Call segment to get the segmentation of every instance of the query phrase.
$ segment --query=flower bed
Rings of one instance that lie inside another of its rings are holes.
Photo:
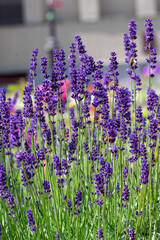
[[[141,77],[135,72],[138,66],[136,44],[136,35],[137,25],[133,19],[129,24],[129,34],[124,34],[123,38],[126,56],[126,67],[130,82],[128,88],[119,86],[118,62],[115,52],[111,52],[110,63],[106,73],[102,72],[103,65],[102,61],[95,62],[93,58],[87,54],[80,36],[75,36],[75,43],[71,43],[69,58],[69,76],[65,75],[66,67],[64,50],[53,50],[53,70],[50,77],[47,72],[47,57],[41,57],[41,68],[44,79],[42,86],[35,87],[35,83],[38,49],[34,50],[32,54],[29,79],[23,91],[23,108],[13,111],[16,100],[7,98],[5,89],[0,90],[0,186],[1,204],[0,219],[0,238],[5,239],[83,239],[87,240],[102,239],[160,239],[159,175],[160,169],[159,163],[160,121],[159,97],[151,87],[155,77],[154,72],[156,65],[156,49],[152,46],[154,35],[152,20],[147,19],[145,24],[146,46],[148,53],[148,87],[143,108],[140,104],[142,88]],[[67,92],[66,80],[68,76],[71,82],[70,91],[74,103],[71,108]],[[80,66],[76,68],[76,48],[79,54]],[[94,86],[89,87],[90,77]]]

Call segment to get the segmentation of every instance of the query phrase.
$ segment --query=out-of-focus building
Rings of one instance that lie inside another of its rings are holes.
[[[40,56],[46,55],[45,46],[47,37],[51,36],[48,22],[46,18],[47,11],[46,0],[0,0],[0,71],[0,75],[10,74],[14,75],[18,74],[23,75],[28,68],[32,51],[35,47],[40,49]],[[56,18],[59,23],[69,21],[91,22],[95,22],[107,16],[118,16],[123,15],[123,16],[143,18],[144,17],[154,17],[160,9],[160,1],[156,0],[84,0],[52,0],[55,2],[55,6],[60,3],[61,7],[56,9]]]

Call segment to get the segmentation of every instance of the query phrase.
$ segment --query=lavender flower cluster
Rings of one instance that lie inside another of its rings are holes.
[[[23,109],[14,109],[16,94],[14,99],[6,98],[6,89],[0,89],[0,195],[1,199],[0,234],[5,239],[29,239],[125,239],[152,239],[153,235],[157,240],[160,233],[159,224],[159,191],[160,119],[160,100],[158,95],[152,87],[152,81],[154,81],[154,69],[157,63],[156,50],[153,46],[154,33],[152,20],[147,18],[145,27],[146,43],[145,48],[148,52],[147,63],[149,67],[149,82],[145,100],[146,106],[141,106],[136,92],[141,94],[143,85],[140,76],[136,72],[138,65],[138,55],[136,43],[137,24],[133,19],[129,24],[129,34],[125,33],[123,38],[126,57],[127,71],[131,84],[127,88],[120,85],[117,54],[111,51],[110,62],[107,72],[104,72],[104,63],[100,61],[95,61],[93,57],[89,56],[79,34],[75,38],[75,42],[71,44],[68,58],[69,66],[67,66],[64,50],[53,49],[53,66],[51,75],[47,71],[47,57],[41,57],[41,69],[44,79],[42,86],[34,87],[37,74],[38,58],[38,48],[33,51],[30,65],[29,78],[23,92]],[[67,87],[67,78],[70,79],[71,86],[69,93]],[[67,67],[69,68],[69,76],[65,75]],[[67,98],[63,98],[64,90]],[[68,93],[72,99],[70,103]],[[11,231],[13,226],[16,231]]]

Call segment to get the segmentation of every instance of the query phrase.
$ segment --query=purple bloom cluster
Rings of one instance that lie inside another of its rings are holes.
[[[149,53],[149,58],[146,59],[149,64],[149,68],[151,69],[150,73],[150,77],[152,78],[156,75],[154,75],[154,70],[156,67],[157,60],[156,57],[157,53],[156,50],[153,46],[154,37],[154,33],[153,24],[151,19],[146,19],[145,30],[145,36],[146,40],[145,51],[146,49]]]
[[[44,192],[46,193],[50,193],[51,191],[49,181],[45,180],[43,182]]]
[[[43,117],[43,101],[42,103],[43,99],[43,91],[38,88],[40,87],[36,87],[35,91],[34,92],[34,96],[35,102],[34,100],[35,108],[35,114],[38,120],[39,117],[40,121]]]
[[[57,231],[56,235],[56,239],[59,240],[60,239],[60,235]]]
[[[84,89],[88,87],[89,80],[87,76],[88,75],[90,75],[94,69],[94,63],[93,58],[87,55],[86,52],[85,48],[79,35],[78,34],[75,38],[76,44],[71,44],[70,49],[69,61],[70,67],[69,71],[70,73],[71,86],[72,98],[77,99],[78,102],[82,101],[87,94],[87,91]],[[77,49],[79,54],[80,60],[80,67],[76,69],[75,62],[76,62],[75,49],[75,48],[77,44]]]
[[[137,184],[135,187],[135,191],[138,192],[139,190],[139,186]]]
[[[152,21],[151,19],[146,19],[146,24],[145,25],[146,29],[145,30],[145,34],[147,46],[146,47],[150,44],[148,43],[152,43],[154,39],[154,31]]]
[[[125,182],[125,178],[126,180],[128,173],[128,169],[126,165],[123,170],[123,182]]]
[[[60,178],[57,179],[57,183],[63,184],[64,180],[65,179],[61,177],[63,174],[66,175],[68,174],[68,170],[70,166],[68,164],[66,160],[67,159],[62,159],[61,162],[59,156],[56,155],[53,157],[54,167],[56,171],[56,175]]]
[[[146,163],[142,163],[141,168],[141,179],[140,180],[141,184],[147,184],[148,183],[149,173],[149,165]]]
[[[97,199],[96,201],[99,206],[103,205],[104,202],[103,199]]]
[[[0,166],[0,193],[2,196],[6,193],[8,189],[6,185],[6,175],[5,168],[1,163]]]
[[[47,64],[48,62],[47,57],[43,56],[45,57],[41,57],[41,70],[45,79],[48,79],[49,77],[49,75],[47,73]]]
[[[118,64],[116,54],[115,52],[111,52],[110,54],[111,54],[110,62],[111,61],[108,67],[108,70],[104,78],[104,86],[106,86],[106,89],[109,89],[109,83],[113,82],[113,85],[110,86],[110,90],[116,90],[118,88],[119,84],[119,78],[118,80],[119,72],[117,71],[118,67]]]
[[[83,106],[82,104],[82,111],[83,115],[85,118],[89,118],[90,116],[90,112],[89,114],[90,110],[90,109],[87,102],[84,102]]]
[[[152,89],[150,92],[148,88],[147,90],[147,110],[151,112],[156,112],[158,105],[158,101],[159,97],[158,96],[153,89]]]
[[[129,34],[125,33],[123,37],[124,47],[125,52],[126,56],[126,57],[125,61],[130,64],[130,68],[128,69],[127,70],[128,74],[131,75],[132,75],[133,71],[137,68],[137,60],[136,58],[137,56],[136,43],[133,41],[136,40],[137,36],[136,37],[137,26],[134,20],[131,20],[129,24]]]
[[[101,194],[104,195],[104,190],[105,192],[104,187],[105,182],[104,179],[103,175],[101,172],[99,173],[94,174],[94,178],[96,191],[95,193],[99,195]]]
[[[10,154],[9,147],[10,149],[10,143],[9,139],[10,131],[9,125],[10,119],[10,104],[7,100],[6,102],[6,91],[3,87],[0,92],[0,110],[1,114],[0,115],[0,125],[1,135],[0,150],[2,146],[3,143],[3,147],[9,151],[5,153],[7,154],[5,155]]]
[[[123,40],[125,53],[126,56],[125,61],[127,63],[129,63],[130,59],[130,51],[129,53],[130,49],[130,41],[129,37],[127,33],[126,32],[123,36]]]
[[[136,25],[135,20],[131,20],[129,23],[129,31],[130,47],[130,60],[133,57],[135,61],[135,64],[132,65],[130,61],[130,66],[132,70],[136,69],[137,67],[137,62],[136,58],[137,56],[136,43],[133,41],[137,39],[136,33],[137,29],[137,23]]]
[[[22,133],[20,131],[19,127],[19,123],[18,119],[19,120],[16,115],[11,115],[10,118],[10,125],[9,123],[10,129],[10,133],[11,139],[10,137],[10,142],[13,146],[20,147],[21,145],[21,137]]]
[[[72,209],[72,205],[71,200],[67,200],[67,202],[68,210],[71,211]]]
[[[119,185],[119,181],[118,183],[117,181],[116,192],[119,193],[119,189],[120,189]]]
[[[23,91],[23,96],[24,94],[23,99],[24,106],[23,111],[23,116],[26,118],[33,118],[33,103],[31,95],[32,90],[32,86],[29,82],[25,87]]]
[[[135,231],[132,227],[132,229],[127,229],[127,234],[128,232],[129,238],[131,240],[135,240]]]
[[[75,36],[75,40],[77,44],[77,47],[79,54],[83,54],[86,53],[85,46],[84,46],[80,35],[76,35],[78,36]]]
[[[21,162],[23,167],[21,170],[22,174],[22,178],[21,179],[23,183],[24,186],[28,186],[28,184],[31,185],[33,184],[33,179],[32,179],[35,175],[34,169],[35,169],[39,166],[36,163],[36,159],[33,153],[32,154],[29,147],[28,149],[28,143],[27,145],[28,151],[22,151],[22,150],[20,151],[16,154],[16,158],[18,166],[21,166]]]
[[[129,90],[127,89],[129,88],[120,87],[122,88],[118,88],[116,92],[115,99],[115,104],[116,108],[121,115],[123,119],[124,118],[125,118],[126,115],[129,110],[129,109],[131,105],[131,101],[130,97],[131,95]]]
[[[54,162],[54,166],[56,171],[56,175],[58,176],[62,176],[63,173],[62,168],[62,167],[59,156],[55,155],[53,158]]]
[[[128,185],[124,184],[124,188],[122,194],[122,199],[121,197],[122,201],[124,201],[124,202],[129,200],[129,190]]]
[[[141,178],[140,180],[141,184],[147,184],[149,180],[149,166],[147,156],[147,150],[145,145],[143,144],[141,144],[140,147],[140,153],[142,162],[141,169]]]
[[[117,136],[117,132],[119,125],[118,127],[116,119],[109,118],[107,124],[107,132],[109,137],[111,137],[110,143],[111,141],[111,143],[115,142],[115,140]]]
[[[37,75],[36,71],[37,63],[37,57],[39,50],[40,49],[36,48],[32,51],[32,55],[30,65],[30,75],[29,73],[30,80],[36,77]]]
[[[132,134],[130,134],[129,139],[130,146],[130,150],[129,150],[132,154],[132,156],[131,157],[127,157],[127,159],[129,162],[133,162],[138,160],[139,149],[138,142],[138,136],[136,130],[133,130]]]
[[[7,186],[7,182],[5,167],[4,168],[3,164],[0,164],[0,194],[3,200],[8,201],[8,208],[10,209],[10,213],[9,211],[8,215],[13,215],[14,213],[13,209],[14,209],[15,202],[14,201],[14,197],[13,193],[11,196],[10,190]]]
[[[90,153],[89,152],[88,142],[87,144],[87,142],[83,142],[83,146],[86,154]]]
[[[151,123],[150,121],[149,130],[149,137],[153,142],[154,140],[154,144],[148,145],[151,147],[155,147],[157,138],[158,136],[157,137],[158,125],[158,120],[156,119],[152,119]]]
[[[106,162],[102,165],[102,166],[100,170],[100,173],[106,178],[104,179],[108,179],[112,177],[113,172],[113,168],[112,168],[110,163]]]
[[[104,237],[103,229],[101,228],[99,229],[98,230],[96,235],[97,239],[98,240]]]
[[[134,40],[137,39],[136,33],[137,27],[137,26],[134,20],[131,20],[129,23],[129,38],[130,40]]]
[[[76,193],[75,202],[74,202],[77,207],[81,205],[82,203],[82,191],[80,189],[80,187]]]
[[[30,225],[32,227],[31,230],[32,231],[36,231],[37,227],[36,228],[35,223],[32,211],[30,208],[28,211],[27,209],[27,215],[29,227]]]
[[[127,140],[128,136],[127,121],[124,119],[123,118],[120,124],[120,134],[119,138],[120,138],[125,142]]]
[[[136,122],[137,122],[139,126],[138,126],[137,130],[141,130],[142,129],[142,125],[141,127],[143,120],[143,116],[142,107],[140,106],[138,106],[136,110]]]

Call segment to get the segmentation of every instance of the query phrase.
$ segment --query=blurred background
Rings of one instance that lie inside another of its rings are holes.
[[[111,51],[115,51],[122,70],[124,65],[126,67],[124,59],[125,57],[122,37],[124,33],[128,32],[128,24],[131,19],[135,19],[138,26],[137,35],[138,60],[143,68],[146,57],[144,49],[144,44],[145,18],[152,18],[155,32],[155,43],[159,59],[160,39],[160,0],[72,0],[0,0],[0,86],[18,82],[27,79],[31,55],[34,48],[39,48],[39,55],[38,59],[39,63],[42,56],[46,56],[51,57],[51,52],[54,47],[64,49],[67,57],[69,50],[69,46],[74,40],[74,36],[78,34],[82,36],[82,39],[86,47],[87,53],[95,58],[95,60],[102,60],[107,67]],[[42,77],[40,73],[40,66],[38,66],[36,84],[42,84]]]

